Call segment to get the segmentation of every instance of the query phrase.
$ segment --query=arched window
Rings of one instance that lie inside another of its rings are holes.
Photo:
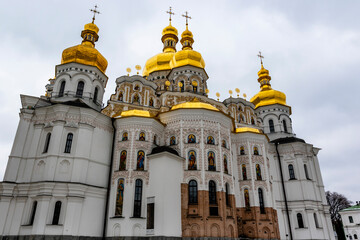
[[[226,140],[222,140],[222,147],[227,148],[227,144]]]
[[[306,179],[310,180],[310,178],[308,172],[307,166],[308,165],[304,164],[304,170]]]
[[[154,103],[153,98],[150,98],[149,102],[149,106],[153,107],[154,105]]]
[[[264,200],[263,196],[263,192],[261,188],[259,188],[258,191],[259,202],[260,208],[260,212],[261,214],[265,214],[266,213],[265,211]]]
[[[153,138],[153,143],[156,144],[157,144],[157,135],[154,135]]]
[[[136,94],[133,96],[132,103],[139,104],[140,104],[140,99],[138,94]]]
[[[76,97],[77,97],[81,98],[83,95],[84,87],[84,83],[83,81],[79,81],[77,87],[76,93]]]
[[[123,101],[123,93],[121,91],[119,94],[119,99],[118,97],[119,101]]]
[[[301,213],[297,213],[298,228],[304,228],[304,225],[302,215]]]
[[[145,135],[145,133],[144,132],[140,132],[139,137],[139,141],[145,141],[146,140]]]
[[[228,164],[227,157],[225,154],[223,158],[224,169],[224,173],[228,174]]]
[[[65,148],[64,152],[66,153],[70,153],[71,151],[72,142],[73,138],[73,134],[71,133],[70,132],[67,136],[65,147]]]
[[[358,238],[357,234],[354,234],[354,239],[358,239]]]
[[[271,118],[269,121],[269,125],[270,133],[271,133],[275,132],[273,120]]]
[[[214,145],[215,143],[214,138],[212,136],[208,136],[207,139],[207,144],[209,144]]]
[[[33,225],[35,217],[37,206],[37,201],[34,201],[33,204],[30,217],[29,225]]]
[[[247,210],[250,210],[250,206],[249,193],[248,189],[244,189],[244,196],[245,206]]]
[[[94,95],[93,100],[94,103],[97,103],[98,93],[98,87],[96,87],[94,91]]]
[[[246,165],[244,164],[242,164],[242,174],[243,180],[247,180],[247,178]]]
[[[255,125],[255,122],[254,118],[251,118],[251,124],[254,125]]]
[[[216,185],[214,181],[212,180],[210,180],[209,183],[209,202],[210,206],[212,204],[216,205],[214,204],[217,204],[216,193]]]
[[[179,84],[181,93],[182,92],[184,92],[184,81],[180,81]]]
[[[61,209],[62,202],[61,201],[57,201],[55,204],[54,212],[53,216],[52,225],[58,225],[59,223],[59,221]]]
[[[135,189],[134,204],[134,208],[133,217],[141,217],[141,212],[142,194],[142,186],[143,184],[141,179],[137,179],[135,183]]]
[[[261,172],[260,165],[258,164],[256,164],[256,176],[257,180],[262,180]]]
[[[293,165],[291,164],[289,164],[288,167],[290,179],[291,180],[295,179],[295,175]]]
[[[315,224],[316,228],[319,228],[319,225],[316,213],[313,213],[314,219]]]
[[[126,170],[126,165],[127,151],[123,150],[120,155],[120,165],[119,170],[121,171]]]
[[[227,182],[225,185],[225,194],[226,204],[227,206],[231,206],[230,203],[230,198],[229,193],[230,195],[229,189],[229,185]]]
[[[254,147],[254,155],[259,155],[259,152],[257,147]]]
[[[196,154],[195,151],[191,150],[190,152],[189,150],[188,157],[188,161],[189,159],[188,166],[188,170],[197,170]]]
[[[191,180],[189,183],[189,187],[188,191],[189,197],[189,204],[197,204],[198,202],[197,184],[198,183],[194,180]]]
[[[196,139],[195,135],[191,134],[188,136],[188,143],[196,143]]]
[[[125,131],[122,135],[122,141],[127,141],[128,139],[128,133],[126,132]]]
[[[210,151],[209,153],[208,151],[208,170],[211,171],[216,171],[216,167],[215,156],[214,152]]]
[[[170,146],[175,145],[176,145],[176,138],[177,137],[173,136],[171,137],[170,138]]]
[[[62,81],[60,87],[59,94],[58,95],[59,97],[63,97],[66,83],[65,81]]]
[[[48,151],[50,141],[51,137],[51,133],[48,133],[46,137],[45,143],[44,146],[43,153],[47,153]]]
[[[288,133],[287,125],[285,120],[281,121],[283,122],[283,128],[285,133]]]
[[[116,198],[115,215],[116,216],[122,216],[123,205],[124,193],[124,179],[122,178],[121,177],[118,181],[117,191]]]
[[[141,151],[138,151],[137,159],[137,163],[136,170],[143,171],[144,169],[144,165],[145,155],[144,151],[140,150]]]
[[[241,146],[240,149],[240,155],[245,155],[245,151],[243,146]]]

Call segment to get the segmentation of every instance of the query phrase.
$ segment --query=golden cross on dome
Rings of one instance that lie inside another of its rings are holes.
[[[98,14],[100,14],[100,12],[96,10],[98,7],[96,4],[94,7],[96,9],[90,9],[90,11],[94,12],[93,18],[92,19],[92,23],[94,23],[95,19],[95,15]]]
[[[188,12],[186,10],[185,15],[183,14],[182,16],[186,18],[186,27],[188,24],[188,19],[191,19],[191,16],[188,16]]]
[[[263,65],[263,61],[261,60],[265,57],[263,55],[262,57],[260,50],[258,55],[256,55],[260,58],[261,62],[261,65]]]
[[[174,11],[173,13],[172,11],[172,7],[169,7],[169,11],[166,11],[166,14],[167,12],[170,16],[169,17],[170,24],[171,22],[171,15],[175,15]]]

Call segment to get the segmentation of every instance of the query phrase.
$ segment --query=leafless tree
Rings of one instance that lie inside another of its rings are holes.
[[[345,236],[341,219],[339,212],[343,209],[350,207],[352,202],[348,200],[345,196],[336,192],[334,192],[326,191],[326,196],[330,209],[329,209],[331,217],[332,223],[337,233],[338,237],[339,240],[344,239],[345,239]]]

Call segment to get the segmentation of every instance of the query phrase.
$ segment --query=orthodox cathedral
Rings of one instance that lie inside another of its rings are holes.
[[[142,75],[122,76],[116,78],[116,90],[103,108],[103,97],[108,78],[105,73],[108,64],[106,59],[95,47],[99,30],[93,21],[85,25],[81,33],[82,43],[63,50],[60,64],[55,66],[56,75],[46,86],[46,95],[39,97],[21,95],[20,120],[3,181],[0,185],[0,235],[5,239],[77,239],[82,238],[105,239],[139,239],[143,237],[154,239],[211,238],[223,239],[334,239],[332,227],[317,155],[320,149],[295,136],[290,116],[292,109],[286,102],[285,94],[271,88],[269,71],[261,64],[258,74],[259,92],[248,101],[238,96],[219,101],[208,97],[207,82],[209,78],[202,55],[193,48],[194,37],[188,26],[186,13],[186,28],[180,35],[171,22],[172,12],[170,8],[170,24],[163,29],[161,39],[163,46],[162,52],[148,59],[145,64]]]

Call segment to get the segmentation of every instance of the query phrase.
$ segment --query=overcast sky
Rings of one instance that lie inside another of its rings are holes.
[[[264,56],[264,66],[270,71],[272,87],[285,93],[287,97],[287,104],[292,107],[293,128],[298,137],[322,149],[318,156],[326,190],[335,191],[343,194],[353,201],[360,200],[360,97],[358,93],[360,86],[358,67],[360,62],[360,16],[358,12],[360,8],[360,1],[310,1],[242,1],[238,0],[218,1],[203,0],[159,1],[101,1],[87,0],[21,1],[13,0],[3,2],[0,9],[0,29],[1,33],[0,48],[0,103],[0,179],[2,179],[16,131],[19,118],[20,94],[36,96],[44,95],[48,79],[54,77],[55,65],[60,64],[62,51],[81,42],[80,34],[84,24],[90,22],[92,15],[88,10],[98,3],[100,13],[95,22],[100,29],[96,47],[107,59],[109,63],[106,73],[109,78],[104,103],[115,90],[115,79],[126,73],[125,69],[130,66],[135,74],[134,66],[138,64],[143,67],[147,59],[162,51],[161,34],[163,28],[168,25],[168,16],[165,12],[171,5],[176,15],[173,18],[173,25],[179,30],[179,36],[185,28],[185,19],[180,15],[187,11],[192,18],[189,23],[189,29],[193,32],[195,41],[193,48],[201,53],[206,63],[206,70],[209,76],[208,84],[210,97],[215,98],[215,92],[220,92],[222,101],[229,96],[228,91],[237,88],[248,95],[248,100],[260,90],[256,75],[261,66],[257,55],[260,50]]]

